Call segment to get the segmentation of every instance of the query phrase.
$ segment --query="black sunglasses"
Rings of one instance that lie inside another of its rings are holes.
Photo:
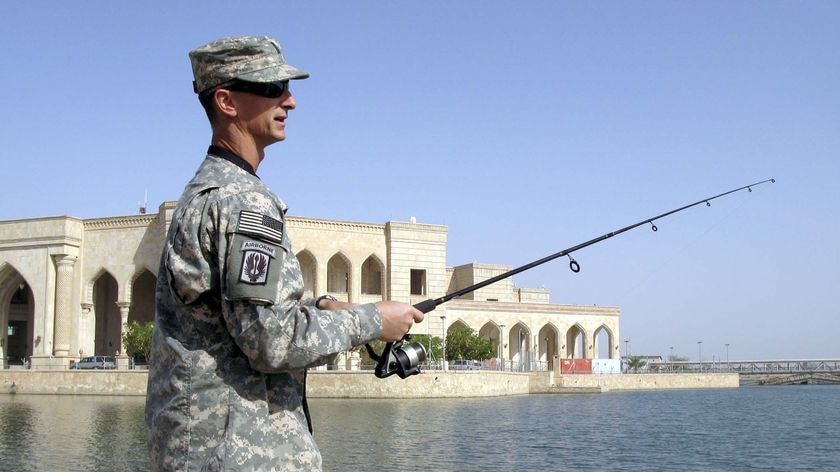
[[[209,93],[218,89],[225,89],[231,91],[239,91],[269,98],[278,98],[284,95],[289,89],[289,81],[284,81],[264,83],[249,82],[238,80],[228,84],[224,84],[211,89]]]

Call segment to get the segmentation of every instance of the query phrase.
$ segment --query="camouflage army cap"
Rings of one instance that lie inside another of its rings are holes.
[[[309,74],[286,63],[281,46],[276,40],[267,36],[240,36],[222,38],[199,47],[189,52],[194,76],[194,91],[198,93],[208,90],[234,79],[262,83],[308,78]]]

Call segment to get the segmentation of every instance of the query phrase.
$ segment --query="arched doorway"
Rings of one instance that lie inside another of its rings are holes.
[[[345,301],[349,301],[350,281],[350,264],[346,257],[339,253],[330,258],[327,265],[327,291],[340,300]]]
[[[557,347],[558,330],[552,324],[546,324],[539,332],[538,336],[539,348],[538,352],[540,357],[537,360],[539,370],[552,370],[554,363],[553,361],[558,352]]]
[[[520,371],[529,371],[532,358],[531,351],[531,339],[530,331],[524,324],[520,322],[511,327],[508,337],[508,348],[509,358],[511,362],[511,370]]]
[[[317,279],[317,263],[313,254],[307,250],[303,250],[296,255],[301,269],[304,285],[304,298],[309,298],[314,297],[317,292],[318,294]]]
[[[97,279],[93,287],[93,294],[95,317],[94,355],[115,355],[120,346],[121,328],[121,316],[117,305],[118,285],[114,277],[107,272],[103,272]]]
[[[134,281],[132,285],[131,298],[131,303],[128,318],[129,322],[134,321],[138,323],[144,323],[154,321],[155,313],[155,296],[156,278],[149,270],[144,270]]]
[[[613,347],[615,344],[611,330],[606,325],[602,325],[595,331],[594,336],[595,340],[594,345],[594,358],[603,359],[611,359],[615,357],[615,353]]]
[[[488,363],[488,368],[502,369],[502,357],[504,356],[503,347],[501,344],[501,337],[502,335],[500,327],[493,322],[489,321],[483,325],[479,331],[479,336],[484,339],[488,340],[492,343],[495,355],[495,358],[492,363]]]
[[[0,269],[0,330],[0,360],[3,368],[9,365],[23,365],[33,355],[34,341],[34,302],[32,290],[21,275],[12,266],[6,265]]]
[[[362,294],[367,295],[383,295],[384,277],[384,266],[376,256],[370,255],[364,262],[361,269],[362,287]]]
[[[566,358],[579,358],[581,359],[586,357],[586,334],[582,327],[577,323],[566,332]]]
[[[460,337],[456,334],[453,337],[453,332],[456,332],[460,330],[466,330],[474,334],[474,332],[463,320],[457,320],[450,324],[446,329],[445,355],[447,360],[456,360],[462,357],[454,347],[455,342],[454,338]]]

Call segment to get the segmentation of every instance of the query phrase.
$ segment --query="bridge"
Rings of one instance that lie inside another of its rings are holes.
[[[738,373],[741,385],[783,385],[806,384],[840,384],[840,359],[806,359],[804,360],[769,360],[725,361],[719,360],[698,362],[694,361],[677,361],[673,362],[663,361],[652,362],[649,366],[650,371],[666,373],[668,372],[683,373],[699,372],[706,373]]]

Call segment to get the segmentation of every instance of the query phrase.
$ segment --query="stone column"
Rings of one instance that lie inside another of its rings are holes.
[[[117,306],[119,307],[121,319],[120,333],[119,346],[119,357],[127,357],[124,344],[123,338],[126,333],[129,313],[130,307],[130,302],[117,302]]]
[[[80,319],[79,328],[80,333],[86,333],[87,331],[90,316],[95,306],[91,303],[81,303],[81,315]],[[80,348],[78,353],[80,357],[83,357],[85,353],[84,349],[85,341],[82,341]]]
[[[65,357],[69,355],[71,323],[72,323],[71,306],[73,278],[74,265],[77,257],[69,255],[55,255],[55,261],[57,269],[56,282],[54,329],[54,335],[55,341],[53,345],[54,351],[54,355],[58,357]]]

